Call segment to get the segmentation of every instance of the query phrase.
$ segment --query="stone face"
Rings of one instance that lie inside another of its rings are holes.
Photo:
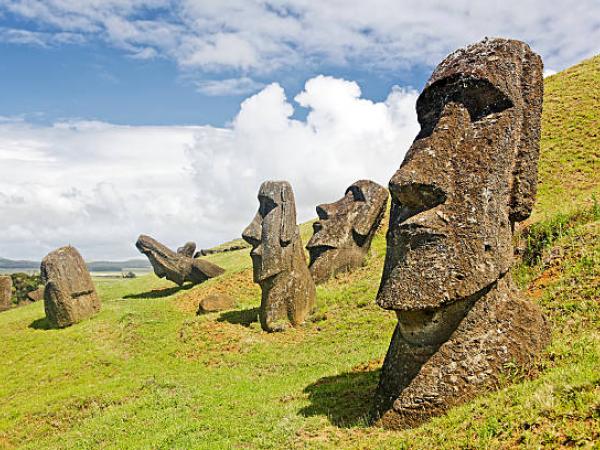
[[[259,209],[253,220],[242,234],[243,239],[252,246],[251,256],[253,263],[253,277],[255,282],[261,285],[262,299],[259,314],[262,328],[267,331],[280,331],[290,326],[300,326],[314,306],[315,294],[315,285],[307,266],[298,227],[296,223],[296,212],[294,195],[290,184],[284,181],[266,181],[261,185],[258,195]]]
[[[483,41],[451,54],[437,67],[417,101],[417,112],[421,130],[389,184],[392,199],[385,265],[376,302],[383,308],[397,311],[398,322],[383,368],[374,406],[374,415],[381,425],[397,428],[414,426],[454,405],[470,399],[482,390],[492,388],[507,363],[514,362],[525,369],[549,341],[549,329],[538,307],[522,299],[512,284],[509,270],[513,262],[513,232],[515,223],[529,217],[535,198],[543,87],[541,59],[524,43],[512,40],[492,39]]]
[[[177,253],[150,237],[145,235],[140,235],[136,243],[138,250],[147,256],[151,264],[156,275],[161,278],[165,278],[181,286],[186,281],[196,284],[201,283],[211,278],[221,275],[225,271],[220,267],[207,261],[186,256],[180,253]]]
[[[11,277],[2,275],[0,278],[0,311],[9,310],[12,306],[12,288],[13,286]]]
[[[177,254],[178,254],[192,258],[193,258],[196,250],[196,246],[195,242],[190,241],[185,244],[177,249]]]
[[[371,180],[359,180],[348,187],[343,197],[334,203],[318,205],[316,209],[319,220],[313,224],[314,233],[307,245],[310,256],[310,271],[316,283],[324,282],[336,273],[358,267],[362,265],[370,247],[372,239],[379,226],[384,215],[388,196],[388,190]]]
[[[235,300],[231,297],[226,294],[220,293],[213,293],[204,298],[200,301],[199,306],[197,313],[198,315],[207,313],[226,310],[235,308]]]
[[[61,328],[72,325],[99,312],[101,307],[101,303],[96,291],[89,272],[82,257],[74,247],[66,246],[53,251],[42,260],[41,267],[41,279],[45,283],[44,296],[44,304],[47,319],[51,326]]]

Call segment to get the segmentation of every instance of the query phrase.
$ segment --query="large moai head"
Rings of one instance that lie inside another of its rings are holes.
[[[488,39],[452,53],[436,68],[417,101],[417,112],[421,130],[389,184],[392,199],[385,266],[377,301],[381,307],[400,311],[436,308],[475,294],[490,285],[510,268],[513,254],[512,237],[515,223],[528,217],[533,206],[536,187],[543,86],[541,59],[524,42],[502,39]]]
[[[258,194],[259,208],[254,218],[242,234],[243,239],[252,246],[251,257],[252,256],[254,281],[259,283],[281,272],[291,269],[293,256],[291,242],[299,236],[299,229],[296,223],[296,211],[294,195],[290,183],[283,181],[265,181],[261,186]]]
[[[296,223],[296,211],[293,191],[289,183],[282,181],[266,181],[261,186],[258,194],[259,208],[253,220],[243,232],[241,237],[252,246],[251,255],[253,263],[253,279],[261,286],[262,294],[261,306],[259,314],[262,328],[267,331],[282,331],[291,325],[296,326],[302,323],[314,305],[315,297],[315,286],[307,266],[300,238],[299,228]]]
[[[373,237],[382,220],[387,203],[388,193],[387,189],[370,180],[359,180],[347,188],[343,197],[336,202],[317,206],[316,210],[319,220],[313,224],[314,233],[307,245],[310,256],[310,270],[315,281],[319,283],[324,281],[337,272],[361,266],[368,251]]]
[[[61,328],[66,327],[92,316],[99,312],[101,307],[101,302],[96,292],[91,276],[81,255],[74,247],[66,246],[53,251],[43,258],[40,269],[42,282],[45,283],[44,298],[44,304],[47,319],[51,326]]]
[[[549,329],[539,307],[521,298],[508,273],[513,257],[512,237],[515,223],[529,217],[535,197],[543,87],[541,59],[523,42],[503,39],[488,39],[451,54],[436,68],[416,103],[421,130],[389,185],[392,197],[385,264],[377,301],[382,308],[396,310],[398,322],[384,362],[373,406],[373,417],[381,425],[392,428],[412,427],[497,385],[500,375],[510,362],[525,371],[548,342]]]

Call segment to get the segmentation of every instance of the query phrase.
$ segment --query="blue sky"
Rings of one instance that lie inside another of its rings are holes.
[[[508,0],[501,2],[422,0],[271,0],[0,0],[0,257],[40,258],[55,247],[69,243],[76,245],[87,259],[128,258],[138,254],[132,244],[140,233],[150,234],[173,247],[192,239],[204,248],[238,236],[256,209],[256,189],[265,178],[289,179],[295,189],[300,221],[314,217],[314,205],[337,199],[354,180],[367,177],[386,185],[418,130],[413,105],[430,72],[449,52],[490,35],[523,39],[543,57],[547,75],[600,52],[600,1]]]

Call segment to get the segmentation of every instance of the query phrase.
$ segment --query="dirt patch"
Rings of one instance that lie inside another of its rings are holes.
[[[176,304],[179,309],[185,312],[196,312],[200,301],[208,295],[217,293],[226,294],[235,299],[238,305],[250,303],[254,298],[260,304],[260,287],[252,281],[252,269],[247,269],[242,271],[220,277],[198,286],[178,296],[176,300]]]

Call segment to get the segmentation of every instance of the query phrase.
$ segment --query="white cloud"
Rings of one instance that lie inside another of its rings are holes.
[[[23,36],[0,35],[0,39],[35,43],[51,41],[53,32],[101,39],[137,57],[160,56],[172,58],[185,70],[222,71],[255,78],[282,68],[328,65],[352,65],[356,67],[395,69],[418,64],[435,65],[450,51],[488,36],[504,36],[526,40],[541,54],[549,67],[562,69],[600,51],[600,2],[592,0],[573,2],[538,0],[506,0],[502,2],[479,2],[471,0],[402,0],[375,0],[368,2],[360,0],[282,0],[277,2],[172,0],[48,0],[43,2],[28,0],[0,0],[0,7],[18,16],[34,21],[40,29],[53,31],[31,35],[25,30]]]
[[[200,92],[206,95],[212,96],[239,95],[248,94],[256,91],[265,85],[247,77],[241,77],[239,78],[232,78],[217,80],[204,80],[196,83],[197,89]]]
[[[557,73],[557,71],[549,68],[545,68],[543,72],[543,77],[545,78],[553,75]]]
[[[417,92],[395,88],[383,103],[360,98],[360,89],[355,82],[320,76],[307,81],[304,91],[296,96],[296,102],[310,110],[306,120],[291,119],[294,108],[279,85],[273,83],[243,102],[239,113],[228,128],[200,127],[130,127],[90,121],[61,122],[49,127],[34,126],[25,122],[0,122],[0,256],[18,258],[39,258],[55,247],[69,243],[76,245],[87,259],[122,258],[137,255],[133,244],[139,233],[149,233],[173,247],[193,239],[203,248],[238,236],[257,209],[256,192],[264,179],[285,179],[291,182],[296,193],[300,221],[315,217],[314,207],[319,203],[338,199],[350,183],[360,178],[370,178],[385,185],[398,166],[418,129],[414,108]]]

